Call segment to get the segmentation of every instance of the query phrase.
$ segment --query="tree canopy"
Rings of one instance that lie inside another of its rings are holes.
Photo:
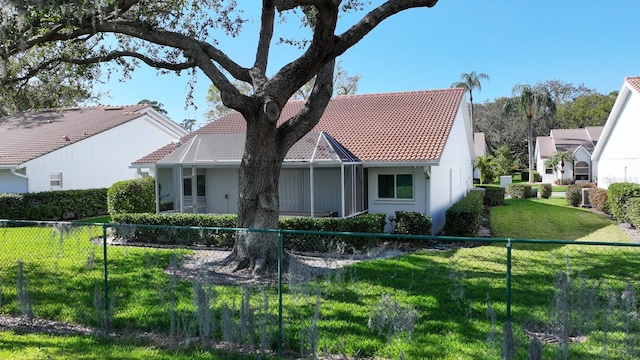
[[[160,1],[138,0],[109,0],[105,1],[71,0],[62,2],[24,1],[4,1],[0,29],[0,87],[27,82],[39,74],[56,72],[62,76],[74,76],[89,82],[95,80],[101,68],[95,65],[108,62],[119,66],[126,78],[136,66],[143,64],[158,69],[161,74],[168,71],[189,73],[194,79],[200,72],[218,89],[223,106],[239,111],[247,122],[244,154],[239,171],[238,227],[255,228],[277,228],[279,211],[278,183],[283,159],[290,148],[317,124],[332,95],[335,59],[357,43],[386,19],[408,9],[435,6],[438,0],[388,0],[372,5],[360,0],[262,0],[259,20],[246,18],[237,0],[182,0]],[[238,233],[231,260],[239,269],[250,268],[257,274],[275,269],[277,241],[273,235],[257,233]],[[300,55],[278,69],[267,73],[276,25],[291,18],[298,19],[310,30],[310,38],[288,38],[281,41],[300,46]],[[223,51],[219,45],[224,35],[229,42],[241,32],[249,20],[259,23],[258,35],[252,64],[245,66]],[[302,109],[291,118],[278,122],[283,107],[300,88],[315,77],[314,86]],[[338,27],[338,19],[343,12],[363,11],[362,17],[353,23]],[[250,85],[252,92],[246,95],[235,85],[236,80]]]

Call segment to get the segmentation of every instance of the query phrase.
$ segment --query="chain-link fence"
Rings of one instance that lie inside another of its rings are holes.
[[[5,325],[55,328],[114,336],[146,337],[164,345],[224,346],[239,352],[315,358],[322,354],[395,359],[631,359],[640,358],[640,320],[638,315],[636,290],[640,284],[640,249],[636,243],[591,242],[404,236],[399,235],[100,224],[0,221],[0,317]],[[229,256],[237,233],[275,238],[280,247],[277,267],[257,277]]]

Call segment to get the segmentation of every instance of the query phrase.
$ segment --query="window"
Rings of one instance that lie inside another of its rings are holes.
[[[575,164],[574,169],[575,180],[586,181],[590,180],[589,179],[589,164],[584,161],[580,161]]]
[[[62,188],[62,173],[58,173],[60,172],[56,173],[51,173],[50,176],[50,188],[53,189],[58,189]]]
[[[554,171],[553,168],[545,168],[545,174],[553,174]]]
[[[413,199],[413,174],[380,174],[378,177],[378,198],[383,199]]]
[[[197,196],[206,196],[206,185],[205,187],[206,180],[205,175],[197,175],[196,179],[197,183]],[[192,196],[192,177],[185,177],[183,180],[183,196]]]

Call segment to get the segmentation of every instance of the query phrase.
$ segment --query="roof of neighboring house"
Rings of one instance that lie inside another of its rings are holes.
[[[602,133],[604,126],[600,126],[596,127],[589,127],[577,129],[552,129],[549,137],[537,137],[539,154],[541,158],[550,158],[555,152],[560,151],[571,153],[574,153],[581,147],[585,148],[588,152],[592,153]]]
[[[478,132],[474,133],[474,151],[476,156],[486,156],[486,144],[485,133],[481,132]]]
[[[36,112],[27,112],[0,118],[0,165],[18,165],[52,152],[69,145],[118,126],[145,115],[148,104],[126,106],[99,106],[48,110]]]
[[[244,152],[245,134],[198,134],[155,163],[159,165],[166,164],[170,165],[177,164],[188,165],[205,164],[232,165],[236,165],[240,163]],[[287,154],[284,161],[286,163],[304,162],[325,163],[348,162],[359,162],[358,158],[346,149],[328,134],[324,132],[309,132],[301,140],[294,144]]]
[[[313,131],[326,132],[362,161],[417,161],[437,161],[440,157],[465,94],[463,89],[450,89],[392,93],[338,96],[330,101],[323,115]],[[186,143],[190,138],[199,134],[245,134],[247,124],[241,115],[234,111],[184,137],[181,142]],[[177,148],[173,143],[168,145],[138,160],[134,164],[141,165],[155,163]],[[296,114],[304,106],[305,100],[289,101],[282,110],[279,123],[283,122]]]

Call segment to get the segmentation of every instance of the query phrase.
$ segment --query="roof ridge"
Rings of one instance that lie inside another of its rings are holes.
[[[352,94],[340,95],[336,95],[335,99],[341,98],[364,97],[376,97],[392,95],[397,95],[420,94],[425,94],[441,92],[460,91],[465,91],[461,88],[444,88],[442,89],[416,90],[406,91],[385,92],[381,93]]]

